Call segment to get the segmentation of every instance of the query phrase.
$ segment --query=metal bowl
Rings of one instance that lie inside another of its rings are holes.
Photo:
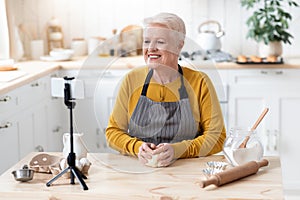
[[[34,171],[35,170],[29,169],[27,165],[24,165],[22,169],[16,170],[12,172],[13,175],[16,181],[26,182],[31,180],[33,179]]]

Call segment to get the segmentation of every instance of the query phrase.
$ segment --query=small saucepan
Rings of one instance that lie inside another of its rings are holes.
[[[33,179],[34,171],[35,170],[29,169],[27,165],[24,165],[22,169],[16,170],[12,172],[13,175],[16,181],[26,182],[31,180]]]

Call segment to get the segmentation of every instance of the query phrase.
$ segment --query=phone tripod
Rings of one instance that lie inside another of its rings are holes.
[[[75,177],[76,177],[84,190],[88,190],[88,188],[86,184],[83,179],[87,179],[87,177],[78,170],[75,164],[76,156],[74,152],[73,139],[73,115],[72,110],[75,106],[75,102],[72,100],[74,100],[71,95],[71,86],[69,82],[67,81],[70,81],[74,79],[74,77],[69,78],[67,77],[63,77],[66,81],[64,91],[64,102],[70,111],[70,152],[67,158],[68,167],[61,172],[56,176],[46,183],[46,187],[47,185],[48,187],[56,180],[64,174],[67,173],[70,169],[70,184],[75,184]]]

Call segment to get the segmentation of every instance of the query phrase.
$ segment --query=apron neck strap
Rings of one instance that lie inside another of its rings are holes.
[[[178,71],[180,74],[181,81],[181,85],[179,89],[178,90],[180,95],[180,99],[183,99],[188,98],[188,95],[184,84],[183,73],[182,67],[178,64]]]
[[[151,69],[147,75],[147,76],[144,83],[141,95],[144,96],[146,96],[147,91],[149,86],[150,80],[153,74],[153,69]]]
[[[180,99],[188,98],[187,92],[185,87],[184,85],[183,76],[183,72],[182,68],[178,63],[178,72],[179,72],[181,76],[180,75],[181,81],[181,86],[178,90],[180,95]],[[141,94],[142,96],[146,96],[147,92],[150,82],[151,78],[153,75],[153,69],[151,69],[147,75],[146,79],[145,80]]]

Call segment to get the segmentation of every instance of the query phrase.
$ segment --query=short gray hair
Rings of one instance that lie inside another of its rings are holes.
[[[168,28],[172,30],[176,31],[182,34],[184,40],[186,34],[186,30],[184,21],[179,17],[176,15],[172,13],[160,13],[151,17],[147,18],[144,19],[144,26],[146,26],[150,24],[155,24],[155,23],[164,25]]]

